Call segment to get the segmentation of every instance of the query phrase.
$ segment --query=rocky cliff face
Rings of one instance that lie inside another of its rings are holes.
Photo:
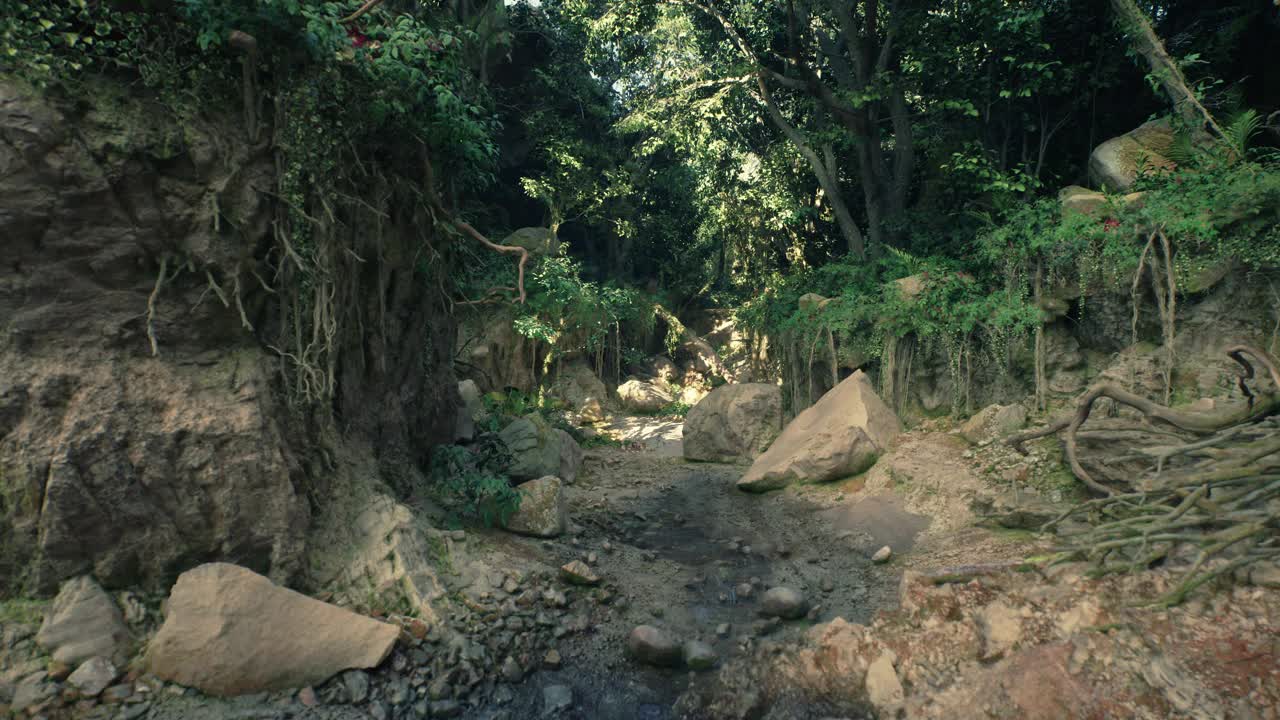
[[[1151,398],[1163,396],[1164,350],[1162,346],[1162,331],[1152,298],[1144,298],[1138,322],[1138,343],[1132,341],[1133,305],[1129,294],[1102,293],[1062,300],[1063,315],[1045,326],[1046,393],[1051,403],[1069,402],[1098,378],[1107,378]],[[1273,282],[1262,275],[1224,271],[1211,286],[1181,293],[1178,299],[1172,382],[1174,402],[1189,402],[1201,398],[1223,399],[1235,392],[1236,365],[1223,352],[1227,346],[1244,343],[1268,349],[1276,340],[1275,331],[1280,319]],[[1015,341],[1006,367],[1002,372],[992,357],[974,357],[974,371],[968,390],[972,410],[994,403],[1020,402],[1034,390],[1034,357],[1026,340]],[[962,409],[966,390],[953,384],[943,348],[916,348],[901,408],[910,414],[937,415],[949,412],[954,392],[959,394]]]
[[[274,161],[265,147],[250,147],[234,118],[174,122],[165,110],[106,83],[74,101],[51,101],[9,80],[0,80],[0,326],[0,594],[20,586],[47,593],[65,578],[91,571],[107,586],[166,585],[183,570],[208,560],[227,560],[290,582],[302,566],[309,518],[322,498],[341,441],[325,407],[302,414],[282,399],[280,358],[269,348],[278,329],[278,295],[268,290]],[[332,406],[345,434],[360,436],[386,457],[412,459],[451,431],[455,395],[447,364],[453,328],[429,283],[415,282],[413,263],[369,262],[385,294],[350,303],[383,308],[381,331],[344,343],[335,364],[339,390]],[[392,259],[415,239],[417,228],[393,229],[383,240]]]

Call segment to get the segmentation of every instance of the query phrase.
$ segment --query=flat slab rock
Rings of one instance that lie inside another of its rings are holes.
[[[161,678],[211,694],[228,696],[316,685],[346,669],[376,667],[391,653],[400,629],[278,586],[251,570],[224,563],[210,563],[181,574],[169,598],[165,622],[150,645],[146,661],[151,672]]]

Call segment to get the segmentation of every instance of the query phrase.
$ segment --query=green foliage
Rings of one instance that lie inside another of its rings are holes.
[[[8,624],[17,624],[36,625],[40,622],[49,605],[49,601],[17,597],[0,601],[0,626]]]
[[[638,291],[611,283],[599,283],[584,279],[580,262],[570,257],[558,256],[538,259],[526,276],[527,302],[514,307],[514,329],[522,336],[546,345],[550,350],[543,359],[548,362],[571,351],[594,354],[612,345],[617,333],[645,334],[654,327],[653,301]],[[495,286],[514,286],[514,272],[509,263],[489,261],[474,265],[463,284],[465,294],[482,294],[485,288]]]
[[[436,447],[432,455],[430,468],[433,487],[446,505],[462,516],[478,520],[486,525],[501,524],[519,508],[520,496],[502,472],[512,461],[505,445],[495,434],[484,434],[470,447],[452,445]]]

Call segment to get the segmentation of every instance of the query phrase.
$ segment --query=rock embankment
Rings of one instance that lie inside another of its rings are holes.
[[[908,572],[902,579],[899,611],[882,615],[868,627],[838,619],[813,627],[800,643],[762,647],[753,656],[734,659],[719,672],[712,684],[691,689],[679,703],[685,715],[710,720],[784,716],[786,708],[819,704],[836,714],[939,719],[970,717],[981,707],[983,716],[1031,718],[1273,717],[1280,704],[1280,658],[1274,640],[1280,630],[1280,595],[1248,584],[1168,610],[1133,603],[1136,598],[1154,598],[1169,590],[1176,579],[1165,570],[1092,580],[1081,565],[1056,566],[1036,572],[1005,565],[957,567],[928,573]]]

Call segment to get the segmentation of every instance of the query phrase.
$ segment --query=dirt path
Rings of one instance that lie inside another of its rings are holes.
[[[467,529],[450,553],[448,625],[464,632],[454,640],[483,654],[479,646],[505,634],[493,662],[509,652],[522,660],[518,677],[484,679],[483,705],[459,704],[456,717],[483,720],[563,719],[568,720],[675,720],[674,702],[693,684],[708,682],[714,674],[646,667],[627,657],[625,646],[629,631],[641,624],[655,625],[680,642],[699,640],[712,645],[722,663],[755,653],[765,644],[795,639],[814,623],[839,617],[865,625],[878,610],[894,610],[903,569],[978,562],[1021,552],[1019,545],[966,524],[967,494],[979,480],[965,475],[964,447],[942,433],[905,436],[898,449],[881,459],[882,473],[825,485],[796,487],[764,495],[745,494],[734,485],[746,467],[685,462],[680,453],[680,423],[644,418],[625,418],[616,429],[628,438],[627,448],[605,447],[588,450],[583,471],[567,491],[571,530],[553,541],[524,538],[497,530]],[[205,698],[171,698],[150,715],[157,718],[270,717],[302,717],[332,720],[365,717],[355,705],[303,709],[288,698],[269,698],[243,708]],[[761,593],[776,585],[798,589],[815,609],[806,620],[766,623],[758,612]],[[572,560],[585,560],[604,581],[598,589],[569,588],[556,577],[556,569]],[[526,635],[536,625],[561,659],[557,668],[543,661],[543,649],[522,652],[511,645],[512,635]],[[375,720],[426,717],[406,705],[384,708]],[[885,543],[894,549],[892,561],[875,565],[869,557]],[[560,588],[566,598],[556,609],[546,605],[543,593]],[[821,707],[804,708],[795,720],[826,717]],[[414,659],[407,668],[378,670],[377,676],[412,675]],[[568,694],[569,707],[549,708]]]
[[[893,566],[873,566],[866,548],[854,548],[853,534],[833,522],[829,505],[790,491],[763,496],[741,493],[734,484],[744,467],[686,462],[674,452],[669,439],[643,443],[643,449],[599,448],[588,453],[585,470],[568,493],[576,533],[564,542],[541,543],[513,540],[551,566],[595,555],[594,566],[619,596],[610,607],[592,617],[591,631],[568,639],[558,649],[566,661],[563,670],[538,672],[517,688],[517,699],[505,710],[513,717],[540,717],[543,688],[559,684],[572,686],[576,706],[559,717],[607,720],[657,720],[674,717],[670,708],[677,695],[700,675],[644,667],[625,657],[625,636],[638,624],[656,625],[681,641],[697,639],[713,645],[722,660],[751,649],[766,638],[774,642],[802,632],[814,621],[841,616],[856,622],[868,621],[876,609],[893,605],[900,571]],[[758,613],[759,594],[781,584],[801,591],[816,609],[809,620],[774,626],[763,622]],[[634,428],[639,437],[657,438],[662,435]]]

